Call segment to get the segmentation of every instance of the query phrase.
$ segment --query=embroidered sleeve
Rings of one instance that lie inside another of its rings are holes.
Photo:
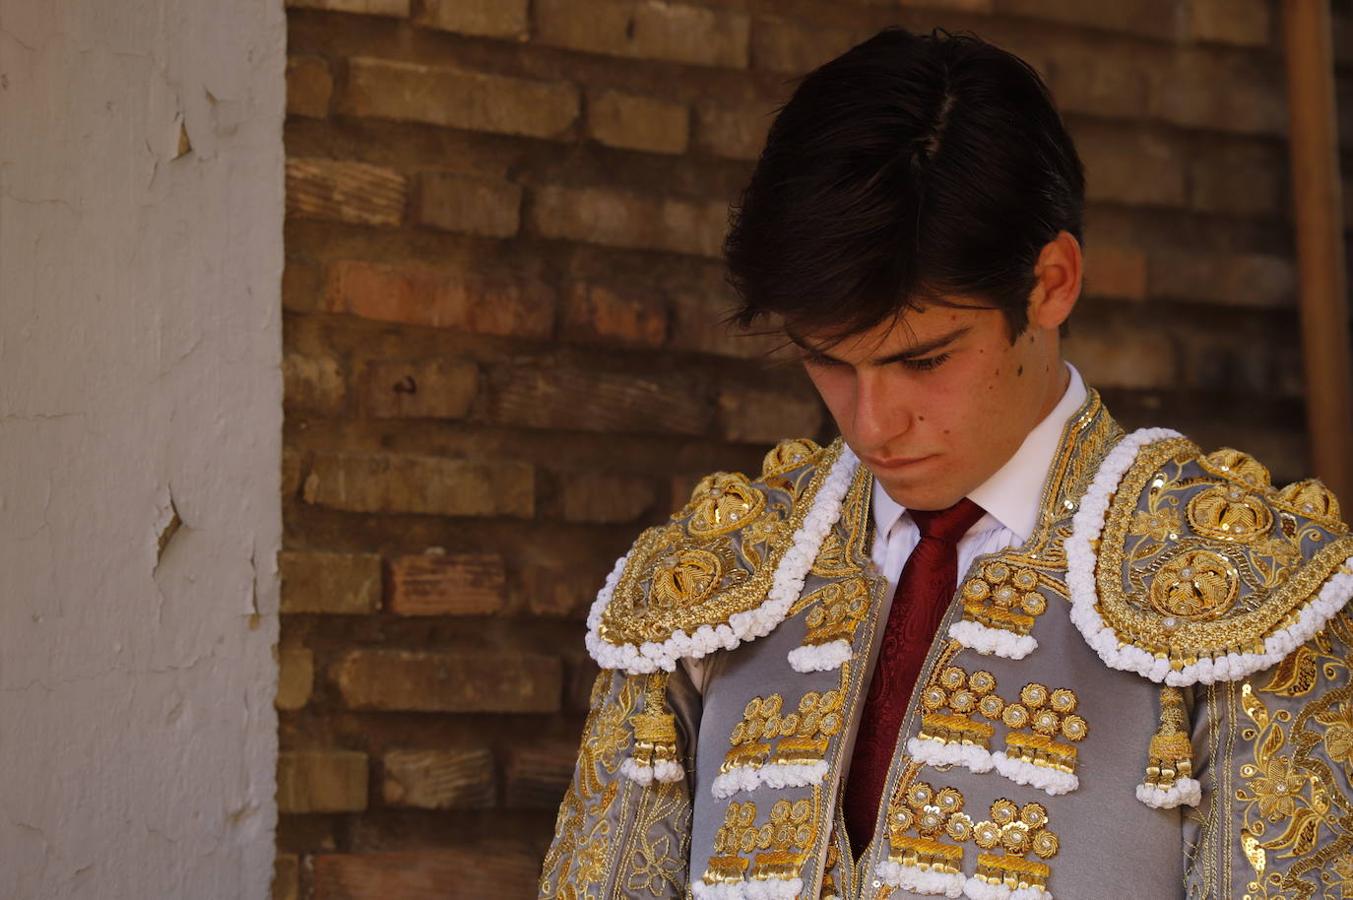
[[[683,673],[663,680],[677,733],[670,762],[676,777],[639,779],[624,770],[641,756],[646,734],[643,724],[650,679],[614,671],[601,671],[595,683],[573,778],[559,809],[553,841],[546,856],[539,885],[539,897],[596,900],[617,897],[681,897],[688,878],[691,802],[688,773],[693,771],[694,728],[698,718],[698,697]]]
[[[1201,762],[1202,803],[1184,821],[1189,898],[1246,897],[1261,900],[1353,895],[1353,700],[1353,621],[1347,608],[1275,666],[1245,678],[1198,689],[1195,700],[1195,748]]]

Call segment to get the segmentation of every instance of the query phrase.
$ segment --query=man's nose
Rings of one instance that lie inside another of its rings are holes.
[[[863,447],[881,449],[892,439],[909,430],[912,417],[904,398],[891,389],[878,372],[861,372],[856,379],[855,416],[854,429],[857,442]]]

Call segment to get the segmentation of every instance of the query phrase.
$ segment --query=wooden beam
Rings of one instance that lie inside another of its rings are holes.
[[[1353,504],[1353,371],[1350,366],[1350,337],[1333,64],[1331,15],[1328,0],[1283,0],[1283,18],[1289,108],[1290,154],[1300,292],[1299,299],[1307,418],[1314,473],[1340,498],[1346,517]]]

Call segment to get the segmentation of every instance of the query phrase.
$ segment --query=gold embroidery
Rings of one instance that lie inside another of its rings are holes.
[[[1291,624],[1320,586],[1353,552],[1353,538],[1334,536],[1308,521],[1274,529],[1272,514],[1258,515],[1255,510],[1267,502],[1256,495],[1269,491],[1267,470],[1243,454],[1228,449],[1201,458],[1197,447],[1185,439],[1171,439],[1144,447],[1122,478],[1107,514],[1095,569],[1100,599],[1096,609],[1119,638],[1169,661],[1176,668],[1225,653],[1262,653],[1264,638]],[[1219,491],[1226,504],[1208,507],[1208,516],[1189,522],[1195,533],[1164,531],[1172,512]],[[1248,536],[1251,524],[1269,529],[1240,544],[1235,539],[1236,522]],[[1197,474],[1194,465],[1222,480],[1219,484]],[[1312,550],[1307,554],[1299,550],[1303,540]]]
[[[1215,540],[1245,542],[1269,531],[1273,523],[1273,512],[1263,500],[1238,485],[1215,485],[1195,494],[1186,507],[1186,514],[1191,527],[1198,533]]]
[[[807,631],[802,646],[818,646],[838,640],[853,643],[856,630],[869,613],[869,584],[864,578],[851,578],[846,580],[829,583],[805,599],[817,603],[804,618]]]
[[[937,674],[921,693],[920,700],[924,711],[919,736],[924,739],[936,740],[944,743],[969,744],[987,749],[995,728],[991,724],[971,719],[972,713],[978,713],[991,720],[999,719],[1004,708],[1004,701],[994,692],[996,681],[990,672],[980,671],[969,674],[957,666],[948,666]]]
[[[717,831],[714,840],[714,854],[703,877],[705,884],[736,883],[746,876],[754,880],[795,878],[807,858],[807,850],[816,840],[815,802],[805,798],[793,802],[782,799],[775,802],[767,820],[758,826],[755,802],[730,803],[726,811],[724,823]]]
[[[806,464],[822,453],[822,448],[810,439],[790,439],[782,441],[766,454],[763,460],[762,479],[788,471]]]
[[[905,806],[895,807],[890,811],[888,826],[891,860],[902,865],[949,874],[960,874],[963,855],[963,844],[971,837],[973,830],[972,820],[963,810],[965,797],[951,786],[936,791],[928,782],[914,782],[904,791]],[[956,843],[941,841],[940,836],[946,836]]]
[[[1031,568],[1013,566],[1003,560],[984,565],[980,576],[971,578],[963,584],[962,593],[965,618],[993,628],[1004,630],[1021,636],[1029,634],[1037,617],[1046,609],[1046,599],[1037,591],[1040,581],[1038,573]]]
[[[1043,684],[1029,683],[1020,691],[1020,703],[1007,704],[1000,718],[1012,730],[1006,735],[1007,755],[1038,766],[1074,774],[1078,753],[1076,747],[1055,739],[1060,737],[1075,744],[1085,739],[1088,733],[1088,723],[1076,712],[1078,699],[1072,690],[1061,688],[1049,692]],[[1033,733],[1024,733],[1026,727]]]
[[[759,768],[766,764],[790,765],[821,761],[825,757],[829,738],[839,733],[843,726],[842,712],[843,698],[841,689],[833,689],[825,692],[809,691],[802,696],[794,710],[785,712],[781,694],[754,697],[745,705],[743,719],[735,725],[730,734],[730,748],[720,769],[722,774],[737,768]]]
[[[601,619],[598,635],[613,645],[667,641],[678,629],[692,634],[702,626],[724,624],[732,614],[751,610],[764,602],[775,569],[844,446],[839,439],[814,459],[817,464],[798,473],[808,484],[792,490],[753,484],[740,475],[721,473],[705,478],[673,523],[648,529],[637,539]],[[679,523],[682,517],[688,517],[685,527]]]
[[[825,538],[811,567],[811,572],[825,578],[842,578],[856,574],[859,570],[858,559],[868,559],[869,553],[864,544],[868,531],[869,519],[866,515],[872,492],[873,479],[872,474],[867,478],[857,478],[853,480],[843,500],[841,517]]]
[[[1335,530],[1346,530],[1347,526],[1341,520],[1341,510],[1336,496],[1319,479],[1307,479],[1290,484],[1278,491],[1270,501],[1276,506],[1290,512],[1316,520],[1326,527]]]
[[[990,806],[990,819],[978,823],[972,827],[973,842],[986,852],[1002,847],[1002,854],[987,852],[978,854],[976,878],[980,881],[1013,889],[1046,887],[1050,873],[1049,865],[1024,858],[1031,852],[1041,859],[1051,859],[1059,849],[1059,837],[1047,828],[1048,820],[1046,808],[1038,803],[1028,803],[1020,807],[1006,799],[999,799]]]

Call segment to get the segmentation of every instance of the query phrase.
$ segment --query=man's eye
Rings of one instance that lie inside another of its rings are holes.
[[[917,359],[907,360],[903,363],[906,367],[914,370],[923,371],[931,370],[936,368],[945,362],[949,357],[950,353],[942,353],[935,356]]]
[[[804,361],[810,365],[828,367],[841,365],[840,361],[826,356],[813,353],[805,353],[803,357]]]

